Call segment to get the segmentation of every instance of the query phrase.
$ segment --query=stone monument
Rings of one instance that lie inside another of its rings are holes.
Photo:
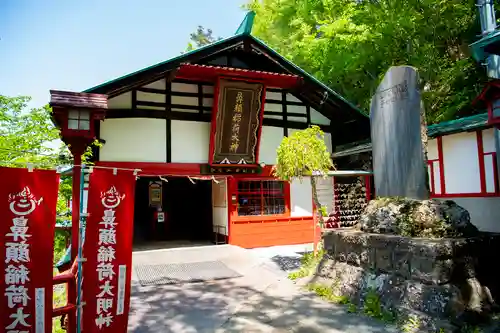
[[[429,195],[427,180],[427,171],[424,161],[424,151],[422,143],[421,124],[421,98],[418,83],[418,72],[410,66],[395,66],[388,70],[371,101],[371,111],[370,115],[374,178],[376,195],[380,197],[406,197],[414,199],[428,199]]]

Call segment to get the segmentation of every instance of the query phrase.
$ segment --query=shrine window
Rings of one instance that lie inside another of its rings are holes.
[[[289,200],[289,184],[281,181],[269,180],[248,181],[238,181],[237,192],[237,208],[238,216],[258,216],[283,215],[288,212],[287,203]]]

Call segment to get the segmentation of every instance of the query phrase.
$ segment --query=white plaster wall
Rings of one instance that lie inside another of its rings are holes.
[[[311,113],[311,123],[314,124],[328,125],[330,124],[330,120],[314,109],[312,107],[310,111]]]
[[[208,163],[210,139],[210,123],[206,122],[182,121],[172,120],[171,129],[171,153],[172,163]]]
[[[276,164],[276,158],[277,156],[276,151],[280,144],[283,138],[283,129],[278,127],[262,126],[261,139],[259,150],[259,161],[269,165],[273,165]]]
[[[476,133],[460,133],[443,137],[443,152],[444,172],[446,189],[446,193],[450,194],[463,193],[476,193],[480,192],[480,185],[479,166]]]
[[[441,194],[442,192],[441,188],[440,173],[440,168],[439,161],[434,161],[432,165],[433,165],[434,177],[434,193],[437,194]],[[432,180],[430,173],[430,166],[428,167],[429,173],[429,182],[433,181]],[[432,187],[429,188],[432,189]]]
[[[493,155],[484,155],[485,171],[486,191],[490,193],[494,193],[495,191],[494,164]]]
[[[142,87],[158,89],[164,90],[166,87],[166,80],[164,79],[160,79],[162,80],[155,81],[144,86]]]
[[[309,177],[304,177],[302,181],[296,180],[292,182],[290,187],[291,205],[291,217],[308,216],[312,216],[313,212],[312,195],[312,191]]]
[[[491,128],[482,131],[483,145],[484,154],[485,153],[492,152],[496,152],[495,147],[494,130],[495,129]]]
[[[428,140],[427,149],[427,156],[428,160],[431,160],[438,159],[438,153],[437,144],[437,140],[435,139],[430,139]]]
[[[146,162],[166,162],[166,121],[162,119],[128,118],[122,119],[108,119],[101,122],[100,135],[106,142],[100,149],[100,161],[123,161]]]
[[[130,109],[131,107],[132,93],[130,92],[126,92],[128,93],[125,93],[109,99],[108,102],[108,108],[111,109]]]

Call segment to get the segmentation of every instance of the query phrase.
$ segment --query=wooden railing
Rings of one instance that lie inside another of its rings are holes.
[[[53,277],[53,286],[62,284],[66,284],[67,288],[67,298],[66,305],[52,309],[52,318],[61,317],[61,326],[69,333],[76,333],[76,311],[77,307],[76,302],[76,297],[77,293],[76,288],[77,264],[76,259],[71,267],[71,268],[63,272],[58,274]]]

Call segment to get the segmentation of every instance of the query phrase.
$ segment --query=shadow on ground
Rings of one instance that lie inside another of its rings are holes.
[[[373,320],[353,314],[347,313],[343,307],[321,301],[313,295],[301,292],[289,281],[284,281],[253,286],[245,285],[243,278],[200,283],[154,286],[143,287],[139,285],[132,285],[131,311],[129,323],[129,332],[139,333],[160,332],[190,333],[195,332],[265,332],[326,333],[330,332],[369,333],[395,332],[397,331]],[[260,273],[252,278],[257,280]]]

